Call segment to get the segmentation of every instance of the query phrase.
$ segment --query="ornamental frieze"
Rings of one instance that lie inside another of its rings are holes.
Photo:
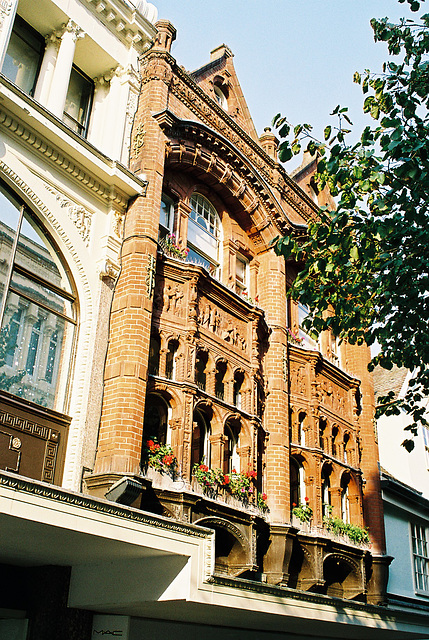
[[[236,318],[222,310],[216,305],[212,304],[205,300],[201,300],[199,305],[198,314],[198,322],[199,328],[202,328],[214,334],[230,345],[241,351],[246,351],[247,347],[247,342],[245,337],[247,332],[247,328],[246,323],[240,321]]]

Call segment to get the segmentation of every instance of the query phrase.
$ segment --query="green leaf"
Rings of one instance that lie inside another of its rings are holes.
[[[332,129],[331,125],[324,128],[324,139],[326,140],[330,137]]]

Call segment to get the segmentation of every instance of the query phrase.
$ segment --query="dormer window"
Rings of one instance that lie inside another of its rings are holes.
[[[214,95],[215,99],[220,106],[226,111],[228,110],[228,105],[227,98],[225,94],[221,88],[217,85],[215,85],[214,88]]]

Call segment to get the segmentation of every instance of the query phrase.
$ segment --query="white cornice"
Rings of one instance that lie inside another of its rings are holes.
[[[83,187],[99,200],[121,210],[126,210],[130,197],[145,193],[147,183],[133,174],[124,166],[106,156],[88,142],[73,132],[60,120],[33,99],[21,91],[5,78],[0,75],[0,127],[12,137],[18,140],[48,162],[54,165]]]

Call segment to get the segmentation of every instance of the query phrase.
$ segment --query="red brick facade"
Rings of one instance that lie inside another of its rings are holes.
[[[169,50],[176,31],[168,22],[160,22],[158,43],[141,59],[142,89],[132,137],[130,167],[136,174],[144,174],[150,183],[146,197],[137,198],[127,213],[121,272],[114,296],[105,380],[105,389],[96,466],[87,486],[94,492],[124,474],[139,476],[142,444],[154,415],[165,410],[166,431],[178,461],[187,497],[158,496],[170,515],[204,523],[208,517],[192,496],[191,471],[203,450],[201,433],[206,428],[211,467],[228,471],[231,442],[235,439],[234,461],[241,471],[257,470],[256,489],[268,494],[269,513],[249,520],[248,515],[223,511],[213,526],[227,529],[240,542],[243,559],[218,562],[238,574],[246,570],[263,572],[269,582],[379,602],[383,562],[377,563],[369,551],[330,541],[314,533],[328,512],[360,526],[368,526],[375,556],[384,554],[384,538],[373,417],[374,408],[371,379],[366,368],[368,357],[366,347],[338,346],[330,335],[322,335],[317,346],[300,329],[299,306],[288,301],[286,293],[295,269],[276,256],[269,245],[275,237],[306,223],[318,214],[309,186],[312,172],[301,171],[294,182],[276,161],[277,139],[266,129],[259,143],[233,67],[231,52],[225,45],[214,51],[210,63],[190,76],[177,65]],[[311,537],[290,521],[293,502],[303,503],[306,498],[313,511]],[[169,231],[175,234],[176,253],[158,239],[162,193],[171,207]],[[193,235],[198,224],[215,229],[201,240],[214,250],[199,247]],[[201,222],[196,211],[195,196],[213,212]],[[254,551],[243,552],[258,536],[266,542]],[[334,562],[345,567],[342,577],[332,575]],[[201,265],[190,259],[196,253],[201,256]]]

